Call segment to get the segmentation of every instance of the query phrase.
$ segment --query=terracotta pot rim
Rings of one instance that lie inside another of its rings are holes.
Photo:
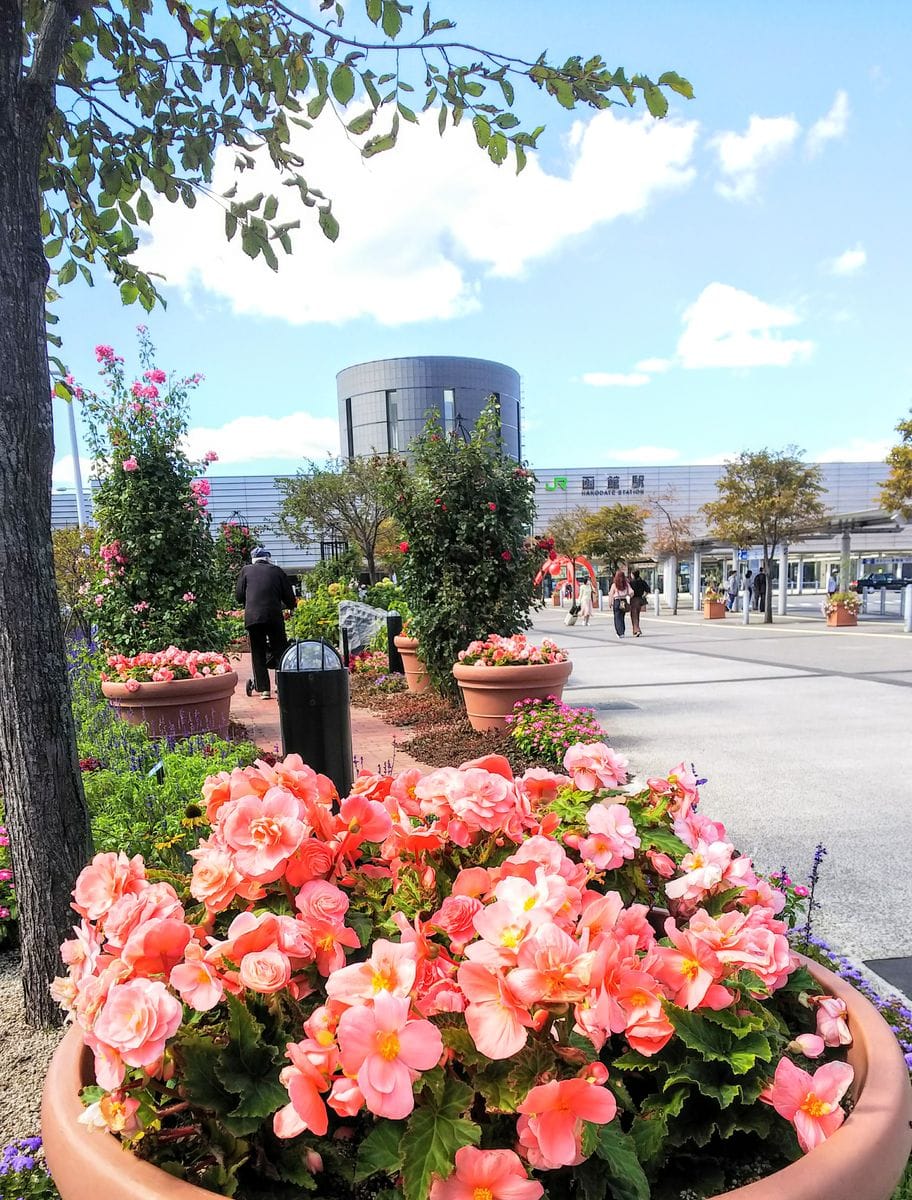
[[[849,1196],[856,1200],[888,1200],[912,1148],[912,1087],[897,1041],[876,1008],[847,982],[813,961],[801,959],[826,992],[846,1001],[854,1040],[847,1055],[856,1072],[854,1109],[840,1129],[812,1153],[764,1179],[717,1196],[715,1200],[832,1200]],[[91,1057],[78,1026],[73,1026],[57,1048],[47,1075],[42,1101],[42,1133],[52,1173],[85,1181],[80,1198],[124,1194],[138,1200],[211,1200],[213,1194],[176,1178],[122,1150],[117,1140],[107,1132],[91,1132],[75,1120],[82,1110],[78,1091],[91,1076]],[[95,1180],[90,1183],[86,1173],[94,1168]]]
[[[502,678],[504,682],[512,682],[538,672],[552,673],[558,676],[565,673],[568,677],[572,669],[572,662],[569,658],[564,661],[538,664],[515,664],[496,666],[484,663],[465,664],[459,661],[452,666],[452,673],[456,679],[469,681],[485,674],[487,683]]]
[[[130,704],[140,705],[154,699],[161,699],[168,689],[176,690],[188,699],[203,697],[231,695],[236,690],[238,679],[237,672],[229,671],[222,674],[171,680],[172,681],[140,682],[137,690],[129,690],[124,683],[116,681],[102,681],[101,687],[103,695],[109,699]]]
[[[407,650],[416,648],[418,645],[418,639],[404,634],[394,635],[393,641],[397,648]]]

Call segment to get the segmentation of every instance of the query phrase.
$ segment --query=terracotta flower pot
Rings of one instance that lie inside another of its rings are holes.
[[[121,682],[102,682],[102,691],[122,719],[133,725],[146,724],[151,737],[174,736],[180,738],[208,732],[223,738],[227,735],[231,700],[239,678],[235,672],[221,674],[162,682],[140,683],[136,690],[131,691]]]
[[[77,1121],[84,1108],[79,1098],[80,1088],[94,1082],[92,1053],[84,1046],[81,1029],[75,1025],[69,1031],[55,1053],[46,1078],[42,1100],[41,1134],[49,1167],[62,1200],[105,1200],[123,1197],[130,1200],[213,1200],[213,1193],[182,1181],[123,1149],[116,1138],[104,1131],[91,1131]]]
[[[912,1150],[912,1090],[898,1043],[877,1010],[847,983],[819,965],[805,960],[805,964],[825,991],[845,1000],[854,1041],[847,1055],[855,1070],[853,1111],[839,1130],[812,1153],[765,1179],[724,1194],[716,1200],[889,1200]],[[92,1055],[84,1046],[80,1029],[72,1027],[56,1051],[46,1078],[42,1102],[42,1137],[51,1174],[63,1200],[99,1200],[121,1196],[139,1200],[212,1200],[213,1193],[194,1187],[123,1151],[115,1137],[103,1131],[91,1132],[77,1121],[83,1107],[77,1095],[81,1087],[93,1082]]]
[[[827,1141],[785,1169],[756,1182],[723,1194],[716,1200],[889,1200],[912,1152],[912,1092],[908,1070],[895,1037],[874,1006],[844,980],[809,959],[802,962],[826,992],[844,1000],[848,1010],[848,1024],[854,1039],[847,1056],[856,1074],[851,1090],[855,1106],[845,1122]]]
[[[717,619],[724,619],[726,614],[725,602],[720,601],[704,600],[703,610],[704,618],[712,620]]]
[[[430,682],[425,664],[418,653],[418,643],[417,639],[403,635],[396,635],[394,639],[394,644],[402,658],[407,690],[414,694],[423,694],[430,690]]]
[[[512,714],[515,703],[525,698],[542,699],[553,696],[559,699],[572,669],[572,662],[568,661],[535,665],[505,666],[490,666],[479,663],[468,665],[457,663],[451,669],[461,690],[469,721],[474,729],[481,732],[503,727],[506,718]]]
[[[827,614],[827,625],[832,627],[857,626],[857,612],[849,609],[841,604],[837,604],[834,610]]]

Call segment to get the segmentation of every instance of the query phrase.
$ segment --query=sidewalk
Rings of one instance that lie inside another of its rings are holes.
[[[378,716],[354,705],[351,709],[352,745],[356,771],[363,769],[372,773],[392,769],[398,771],[413,767],[431,770],[424,764],[416,761],[397,745],[408,736],[408,731],[390,726]],[[238,673],[238,685],[231,704],[231,719],[245,727],[250,740],[262,748],[276,754],[282,754],[282,743],[277,699],[268,700],[246,696],[246,682],[252,676],[251,659],[249,653],[232,658],[233,669]]]

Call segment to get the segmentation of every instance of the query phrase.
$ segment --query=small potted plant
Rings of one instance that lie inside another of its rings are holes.
[[[225,738],[228,730],[230,703],[238,678],[226,657],[216,653],[184,651],[172,646],[157,653],[144,652],[133,656],[109,655],[106,669],[101,672],[102,692],[123,719],[131,724],[145,724],[151,737],[184,737],[202,733],[212,733]]]
[[[826,615],[827,625],[833,627],[856,626],[859,611],[862,604],[862,598],[858,593],[850,591],[832,593],[826,598],[824,609]]]
[[[717,582],[713,579],[708,582],[703,595],[703,611],[705,620],[724,619],[726,611],[723,594],[719,589]]]
[[[473,728],[480,731],[502,728],[512,714],[516,703],[526,698],[543,699],[553,696],[558,702],[573,667],[565,651],[547,638],[539,645],[530,642],[522,633],[505,638],[491,633],[486,639],[471,642],[468,647],[460,652],[452,671],[462,694],[469,720]]]

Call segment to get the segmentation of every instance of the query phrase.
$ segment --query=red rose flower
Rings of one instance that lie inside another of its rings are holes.
[[[508,562],[512,560],[512,554],[509,550],[505,550],[501,552],[501,557],[503,561]]]
[[[409,545],[408,541],[401,541],[399,544],[399,549],[403,554],[407,553],[409,549]]]

